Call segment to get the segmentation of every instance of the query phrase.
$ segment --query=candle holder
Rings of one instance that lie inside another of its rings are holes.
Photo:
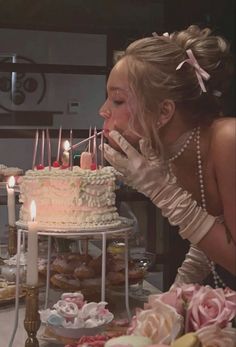
[[[11,258],[13,256],[17,253],[17,230],[16,226],[13,226],[9,225],[8,243],[8,252]]]
[[[39,290],[38,286],[33,286],[25,285],[24,288],[26,292],[26,303],[25,316],[24,325],[26,332],[27,330],[28,337],[25,342],[25,347],[39,347],[39,343],[36,336],[41,323],[40,318],[38,311],[38,300]]]

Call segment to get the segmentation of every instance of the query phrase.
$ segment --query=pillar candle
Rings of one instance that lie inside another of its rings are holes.
[[[31,220],[28,224],[28,244],[27,263],[27,267],[26,284],[30,286],[34,286],[38,285],[38,224],[35,220],[36,216],[36,205],[34,199],[31,203],[30,208],[31,216]]]
[[[64,143],[64,150],[62,156],[62,164],[64,167],[68,167],[69,165],[69,152],[70,144],[68,140],[67,139]]]
[[[7,186],[7,198],[8,216],[8,222],[9,226],[14,226],[15,224],[15,194],[14,190],[15,180],[14,176],[11,176],[8,181]]]

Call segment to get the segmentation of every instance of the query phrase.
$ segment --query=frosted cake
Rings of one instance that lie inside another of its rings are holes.
[[[68,169],[52,168],[50,171],[47,167],[41,170],[28,170],[20,181],[20,201],[22,204],[20,211],[20,223],[27,224],[30,219],[30,204],[33,199],[36,204],[36,219],[40,226],[44,228],[76,228],[74,227],[89,229],[106,226],[111,227],[116,227],[122,223],[116,209],[115,202],[116,177],[114,168],[108,166],[97,170],[86,170],[82,169],[78,166],[73,166],[73,170]]]

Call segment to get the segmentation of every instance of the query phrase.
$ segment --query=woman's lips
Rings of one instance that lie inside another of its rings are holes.
[[[104,133],[104,136],[106,137],[110,136],[109,135],[110,130],[106,128],[103,129]]]

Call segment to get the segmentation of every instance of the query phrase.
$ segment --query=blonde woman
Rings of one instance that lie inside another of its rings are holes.
[[[232,58],[229,51],[229,44],[222,37],[212,35],[209,29],[200,30],[198,26],[191,26],[185,30],[170,34],[156,35],[138,40],[129,45],[123,55],[113,68],[108,79],[107,88],[108,97],[99,112],[104,119],[104,130],[109,144],[105,144],[105,157],[120,173],[125,182],[150,198],[172,225],[177,225],[181,238],[190,240],[190,250],[178,272],[176,281],[187,282],[201,282],[211,272],[216,287],[229,285],[226,281],[235,279],[236,269],[236,219],[235,214],[236,192],[236,133],[236,119],[222,117],[221,103],[232,75]],[[225,270],[226,280],[218,274],[216,263]]]

